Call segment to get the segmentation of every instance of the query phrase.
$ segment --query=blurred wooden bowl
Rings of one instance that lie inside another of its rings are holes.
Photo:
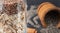
[[[47,26],[46,22],[44,18],[45,18],[46,14],[52,10],[59,10],[56,12],[60,12],[60,8],[56,7],[56,6],[49,2],[45,2],[43,3],[38,6],[37,12],[41,22],[42,26],[46,28]],[[59,25],[60,26],[58,23],[57,27]]]

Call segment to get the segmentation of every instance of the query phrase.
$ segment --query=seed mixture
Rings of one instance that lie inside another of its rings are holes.
[[[5,3],[3,4],[2,11],[0,11],[0,33],[26,33],[25,28],[26,28],[26,25],[25,24],[26,22],[25,22],[25,10],[24,10],[25,8],[23,8],[23,6],[25,7],[24,5],[21,5],[20,3],[19,4],[17,2],[13,2],[13,0],[9,1],[8,0],[5,0]],[[20,10],[20,8],[23,8],[23,9],[22,9],[23,11]],[[24,2],[22,1],[22,2]],[[23,3],[22,3],[23,4]]]

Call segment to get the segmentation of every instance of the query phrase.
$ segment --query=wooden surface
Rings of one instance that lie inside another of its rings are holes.
[[[37,31],[35,29],[31,28],[27,28],[27,33],[37,33]]]

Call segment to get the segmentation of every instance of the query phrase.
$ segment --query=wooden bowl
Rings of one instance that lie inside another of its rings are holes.
[[[56,10],[56,12],[58,12],[59,13],[60,12],[60,10],[59,10],[60,8],[59,8],[54,5],[52,3],[49,2],[45,2],[39,5],[37,11],[38,11],[38,16],[39,16],[40,20],[43,27],[47,27],[47,24],[46,24],[45,17],[48,12],[50,12],[51,10]],[[60,28],[60,25],[58,24],[57,26],[59,25]],[[54,11],[55,12],[55,11]],[[59,14],[60,15],[60,14]],[[58,17],[59,17],[59,16]],[[58,21],[59,22],[59,21]]]

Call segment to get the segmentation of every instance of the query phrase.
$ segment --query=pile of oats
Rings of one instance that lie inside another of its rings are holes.
[[[3,4],[2,13],[0,10],[0,33],[26,33],[25,29],[26,29],[25,14],[25,7],[23,3],[22,4],[18,3],[13,3],[13,1],[10,5],[10,3],[5,3]],[[4,2],[9,2],[7,1],[6,1]],[[11,1],[12,1],[13,0],[11,0]],[[17,9],[17,10],[16,11],[16,9]],[[21,10],[20,11],[20,9],[21,9]],[[16,12],[17,12],[17,13],[16,14]],[[11,13],[11,14],[10,15],[10,13]]]

